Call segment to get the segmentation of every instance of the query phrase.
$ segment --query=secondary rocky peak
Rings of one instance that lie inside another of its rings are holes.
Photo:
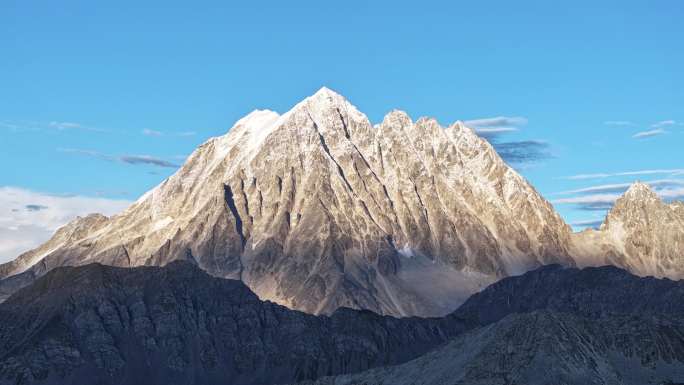
[[[652,188],[648,184],[638,181],[633,182],[623,196],[625,200],[644,200],[646,199],[651,200],[659,200],[658,196]]]
[[[642,222],[653,216],[657,216],[659,211],[665,207],[665,205],[656,193],[648,184],[638,181],[633,183],[623,195],[617,199],[607,216],[605,225],[610,226],[611,222],[620,221],[637,221]]]
[[[581,265],[594,265],[611,264],[625,268],[636,274],[679,279],[684,277],[684,256],[681,252],[684,248],[684,211],[671,204],[665,204],[647,183],[635,182],[613,205],[599,231],[582,232],[574,235],[575,255],[581,255],[585,258]]]

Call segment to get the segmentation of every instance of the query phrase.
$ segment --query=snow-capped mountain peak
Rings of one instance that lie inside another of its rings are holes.
[[[624,194],[622,199],[634,201],[653,200],[657,200],[659,199],[657,195],[649,185],[639,181],[635,181],[637,182],[632,183],[628,189]]]
[[[570,228],[525,179],[503,162],[489,143],[459,121],[444,128],[435,119],[421,118],[414,122],[404,111],[390,111],[376,127],[351,102],[325,86],[283,114],[257,109],[235,123],[226,135],[208,140],[193,153],[179,170],[121,214],[98,222],[98,227],[30,252],[5,267],[3,277],[29,270],[38,275],[56,266],[100,262],[117,266],[162,265],[177,259],[190,259],[213,275],[241,279],[262,298],[313,313],[329,313],[342,306],[368,309],[381,313],[399,315],[440,315],[454,309],[462,300],[491,281],[549,263],[574,264],[569,252]]]

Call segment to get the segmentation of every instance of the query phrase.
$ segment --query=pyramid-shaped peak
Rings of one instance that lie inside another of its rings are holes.
[[[636,181],[631,184],[627,191],[625,192],[624,196],[628,198],[643,198],[647,197],[652,198],[658,198],[657,194],[656,194],[648,184],[640,181]]]
[[[314,96],[318,95],[335,96],[341,96],[340,94],[325,86],[322,86],[314,95]]]
[[[331,113],[338,113],[356,120],[367,120],[367,117],[356,108],[350,101],[340,94],[327,87],[322,87],[317,92],[312,95],[307,97],[296,105],[289,111],[282,116],[286,117],[299,112],[304,111],[316,118]]]
[[[348,103],[348,100],[344,96],[333,90],[327,87],[323,86],[317,91],[312,95],[304,99],[316,103],[328,103],[332,101],[334,103]]]

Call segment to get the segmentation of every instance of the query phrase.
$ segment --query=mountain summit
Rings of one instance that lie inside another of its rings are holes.
[[[435,119],[421,118],[414,122],[404,111],[391,111],[376,127],[344,97],[324,87],[283,114],[257,109],[237,122],[226,135],[210,139],[195,151],[179,170],[116,217],[83,217],[61,229],[45,244],[0,267],[0,278],[23,273],[23,282],[58,266],[97,262],[118,266],[163,265],[178,259],[191,260],[215,276],[240,279],[262,298],[311,313],[329,313],[340,307],[362,308],[393,315],[440,315],[454,309],[466,297],[494,280],[548,263],[574,264],[569,252],[570,229],[534,188],[499,157],[490,144],[460,122],[442,128]]]
[[[599,230],[590,230],[573,235],[575,248],[574,252],[580,265],[613,265],[622,267],[638,275],[648,275],[678,279],[684,278],[683,249],[684,251],[684,213],[681,202],[666,203],[645,183],[635,182],[615,203]]]

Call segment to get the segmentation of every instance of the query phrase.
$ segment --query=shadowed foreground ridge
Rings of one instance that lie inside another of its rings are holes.
[[[175,262],[163,267],[116,268],[97,264],[55,269],[0,304],[0,384],[279,384],[300,382],[322,384],[484,384],[579,384],[660,384],[684,382],[684,281],[638,277],[615,267],[577,269],[549,265],[522,275],[501,280],[472,297],[455,312],[441,319],[395,318],[342,308],[330,316],[313,316],[258,299],[242,282],[212,277],[190,262]]]
[[[553,384],[580,385],[593,384],[610,385],[677,384],[684,382],[684,281],[638,277],[615,267],[576,269],[557,266],[546,266],[519,276],[505,279],[474,295],[449,317],[465,320],[469,330],[458,336],[447,344],[416,359],[400,365],[372,369],[366,372],[324,378],[306,383],[320,385],[549,385]]]
[[[601,317],[594,319],[545,310],[526,313],[512,314],[498,322],[462,334],[445,346],[404,364],[373,369],[362,373],[322,378],[316,381],[303,383],[309,385],[502,385],[643,385],[647,384],[670,385],[684,383],[684,329],[681,323],[653,317],[623,316]]]
[[[345,309],[340,310],[330,317],[318,317],[291,310],[269,302],[261,302],[242,282],[211,277],[189,262],[175,262],[163,267],[116,268],[96,264],[55,269],[0,305],[0,382],[4,384],[95,384],[227,384],[258,384],[281,383],[334,374],[358,371],[375,366],[402,362],[415,357],[453,336],[461,327],[456,323],[438,319],[399,319]]]
[[[675,281],[650,277],[638,277],[622,269],[613,266],[591,267],[582,269],[562,267],[558,265],[548,265],[521,275],[504,279],[491,285],[484,290],[471,296],[453,315],[463,319],[467,319],[470,325],[485,325],[499,320],[512,313],[523,313],[544,309],[579,315],[592,318],[612,314],[623,315],[666,316],[684,320],[684,281]]]

